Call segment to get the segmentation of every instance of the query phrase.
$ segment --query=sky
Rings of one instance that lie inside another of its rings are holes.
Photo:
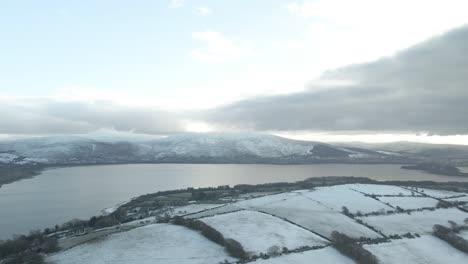
[[[391,1],[377,0],[171,0],[28,1],[18,0],[0,2],[0,112],[0,136],[66,134],[87,133],[102,129],[159,135],[187,131],[246,131],[277,134],[293,138],[329,141],[353,141],[382,142],[406,140],[422,142],[468,144],[468,122],[465,106],[468,94],[465,84],[468,78],[468,59],[463,58],[468,40],[467,16],[468,2],[463,0],[395,0]]]

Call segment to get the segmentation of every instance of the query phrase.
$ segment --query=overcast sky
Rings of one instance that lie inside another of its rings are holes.
[[[88,133],[102,128],[153,134],[165,134],[184,131],[253,131],[278,134],[296,138],[320,140],[352,140],[375,141],[405,140],[468,144],[468,119],[465,105],[468,98],[468,57],[467,0],[392,0],[321,0],[299,1],[273,0],[244,0],[104,1],[27,1],[2,1],[0,9],[0,112],[0,135],[35,135]]]

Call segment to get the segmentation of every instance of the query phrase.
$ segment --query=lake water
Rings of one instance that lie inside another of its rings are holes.
[[[302,165],[245,165],[205,164],[201,165],[183,164],[134,164],[132,165],[112,165],[75,167],[52,169],[46,170],[39,176],[5,185],[0,188],[0,239],[5,239],[16,233],[25,233],[32,229],[50,227],[74,218],[88,219],[90,216],[99,214],[101,210],[140,195],[158,191],[194,187],[204,187],[224,185],[233,185],[242,183],[251,184],[286,181],[290,182],[302,180],[311,177],[334,176],[361,176],[379,180],[422,180],[445,181],[468,181],[467,178],[440,176],[412,170],[401,170],[399,165],[358,165],[336,164]]]

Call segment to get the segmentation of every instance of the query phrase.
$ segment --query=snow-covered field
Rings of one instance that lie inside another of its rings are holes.
[[[267,214],[251,211],[242,211],[209,217],[200,219],[223,234],[227,238],[231,238],[236,240],[241,243],[246,251],[253,254],[266,253],[271,246],[276,246],[280,249],[286,247],[289,249],[295,249],[304,246],[312,246],[325,245],[327,241],[307,230]]]
[[[461,231],[458,235],[462,237],[467,240],[468,240],[468,231]]]
[[[318,263],[323,264],[354,264],[355,262],[348,257],[344,256],[332,247],[327,247],[322,249],[308,251],[300,253],[296,253],[285,255],[279,257],[271,258],[266,260],[260,259],[253,263],[258,264],[283,264],[287,263],[302,264]]]
[[[184,215],[191,214],[206,210],[221,207],[225,205],[223,204],[192,204],[184,206],[175,208],[173,211],[173,215]]]
[[[225,204],[227,205],[217,207],[196,213],[185,216],[187,218],[199,218],[211,216],[221,214],[236,211],[242,210],[235,204]]]
[[[155,224],[131,230],[127,232],[115,234],[101,240],[75,247],[49,257],[48,261],[59,264],[81,264],[86,263],[99,264],[116,263],[167,264],[185,263],[190,264],[202,264],[211,263],[216,264],[225,260],[234,261],[235,259],[227,255],[222,247],[210,241],[197,232],[188,229],[183,227],[167,224]]]
[[[355,191],[350,188],[355,187],[352,185],[336,185],[338,186],[325,187],[317,188],[311,191],[301,192],[304,196],[315,201],[319,202],[325,206],[336,211],[342,211],[342,207],[345,206],[351,213],[355,213],[359,211],[363,213],[373,212],[381,210],[391,210],[392,208],[370,197],[367,197],[361,193]]]
[[[422,234],[431,233],[432,229],[435,224],[447,225],[449,220],[461,224],[468,217],[468,213],[463,212],[455,208],[451,208],[447,209],[438,209],[434,211],[430,211],[412,212],[410,215],[405,213],[401,214],[385,215],[362,217],[359,219],[381,231],[386,235],[399,234],[403,234],[409,232]]]
[[[349,187],[348,188],[364,193],[371,195],[373,194],[378,195],[409,195],[407,196],[413,195],[411,191],[398,186],[385,185],[365,184],[350,184],[345,186]]]
[[[459,197],[453,198],[449,198],[443,199],[443,200],[451,202],[457,201],[464,202],[468,202],[468,195],[466,196]]]
[[[426,235],[419,238],[395,240],[391,242],[371,245],[365,245],[364,247],[376,256],[382,264],[404,263],[427,264],[438,264],[442,263],[459,264],[463,264],[468,263],[468,254],[462,252],[454,248],[445,242],[437,238],[430,235]]]
[[[432,198],[426,197],[378,197],[379,200],[383,202],[388,203],[394,207],[395,207],[399,206],[400,208],[407,209],[414,209],[426,207],[434,207],[438,204],[438,200]]]
[[[431,197],[438,198],[448,198],[456,196],[459,196],[461,193],[454,192],[441,190],[436,190],[421,188],[417,188],[417,191]]]
[[[0,153],[0,163],[7,163],[11,162],[17,158],[18,158],[18,156],[8,153]]]
[[[435,207],[439,200],[418,194],[411,190],[395,186],[364,184],[347,184],[308,190],[300,190],[263,196],[223,205],[219,204],[192,204],[171,209],[171,215],[182,215],[187,218],[196,218],[206,223],[222,233],[225,238],[236,239],[249,254],[267,253],[271,247],[295,249],[305,246],[319,246],[331,243],[320,236],[329,238],[334,230],[355,238],[378,238],[382,236],[356,220],[360,220],[387,235],[414,233],[421,234],[422,238],[394,240],[390,242],[364,246],[379,258],[382,263],[468,263],[468,255],[455,249],[443,241],[431,235],[433,226],[437,224],[447,225],[450,220],[462,225],[468,214],[456,208],[428,210],[403,213],[352,218],[341,213],[344,205],[352,213],[360,212],[364,213],[395,209],[383,203],[388,203],[394,207],[398,206],[404,209],[415,209],[425,207]],[[147,225],[126,232],[116,233],[89,243],[78,246],[49,257],[49,261],[59,264],[106,263],[186,263],[190,264],[205,263],[217,264],[225,260],[234,261],[222,247],[208,240],[199,233],[185,227],[168,224],[154,224],[154,216],[149,218],[127,223],[131,228],[141,225]],[[332,247],[299,253],[294,253],[255,262],[268,264],[283,263],[353,263],[352,260],[342,255]],[[460,196],[460,193],[424,189],[423,193],[436,197],[447,197]],[[378,201],[362,193],[380,195],[404,195],[403,197],[395,196],[378,197]],[[465,200],[468,196],[457,198],[446,198],[446,201]],[[468,232],[464,231],[459,234],[468,239]]]
[[[302,195],[301,192],[293,192],[276,195],[267,196],[237,203],[239,206],[248,209],[262,211],[288,220],[326,237],[330,236],[331,232],[338,231],[347,234],[352,237],[358,238],[363,236],[373,238],[381,236],[368,228],[359,224],[352,219],[344,215]]]

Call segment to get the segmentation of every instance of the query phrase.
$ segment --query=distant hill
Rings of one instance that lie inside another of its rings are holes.
[[[468,146],[464,145],[438,144],[432,144],[409,142],[403,142],[383,143],[377,144],[373,143],[353,142],[348,143],[335,143],[335,145],[349,148],[356,147],[368,149],[382,153],[385,153],[389,155],[399,155],[432,161],[441,162],[445,162],[457,165],[468,165]]]
[[[354,163],[384,163],[405,162],[409,160],[400,156],[357,147],[343,147],[319,142],[301,141],[284,138],[272,135],[248,133],[233,133],[229,134],[217,133],[182,133],[163,137],[153,137],[135,138],[131,136],[108,137],[76,136],[61,136],[45,137],[0,141],[0,163],[15,164],[29,164],[33,163],[46,164],[131,163],[147,162],[152,163],[162,162],[199,163],[264,163],[297,164],[339,162]]]

